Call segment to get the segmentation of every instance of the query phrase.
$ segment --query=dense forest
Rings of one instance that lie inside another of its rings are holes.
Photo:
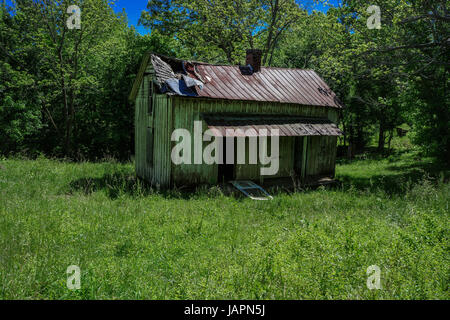
[[[128,160],[134,151],[133,105],[127,99],[144,52],[151,51],[184,59],[225,64],[244,64],[246,48],[259,48],[263,50],[263,65],[270,66],[313,69],[323,77],[345,105],[340,124],[346,134],[339,143],[349,149],[348,156],[356,154],[375,141],[380,155],[389,152],[391,140],[398,128],[407,128],[414,144],[421,148],[422,152],[450,166],[450,118],[449,95],[450,19],[449,2],[437,0],[388,0],[378,1],[344,0],[324,13],[295,0],[238,0],[234,1],[176,0],[150,0],[143,10],[140,23],[152,32],[144,36],[128,25],[126,13],[115,13],[110,0],[17,0],[8,5],[3,0],[0,10],[0,154],[21,154],[31,157],[41,154],[53,157],[94,160],[108,156]],[[66,10],[71,5],[77,5],[81,11],[81,29],[71,28],[67,21],[72,14]],[[376,11],[370,9],[371,4],[380,7],[381,25],[373,27]]]

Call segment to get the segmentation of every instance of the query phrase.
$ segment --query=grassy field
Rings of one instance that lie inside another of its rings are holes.
[[[428,159],[421,159],[415,152],[402,152],[383,159],[366,155],[353,162],[341,161],[337,168],[337,176],[343,183],[338,187],[293,193],[279,192],[273,201],[261,202],[224,196],[218,188],[204,188],[192,194],[174,191],[166,193],[151,190],[135,179],[132,164],[105,163],[70,163],[41,158],[36,160],[0,159],[0,298],[5,299],[449,299],[450,266],[449,235],[449,210],[450,188],[447,172],[440,173]],[[77,264],[81,269],[81,290],[71,291],[66,288],[66,268]],[[381,290],[369,290],[366,285],[367,277],[366,270],[372,264],[381,268]]]

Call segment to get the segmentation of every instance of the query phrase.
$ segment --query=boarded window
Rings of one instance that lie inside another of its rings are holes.
[[[152,166],[153,164],[153,128],[147,128],[146,146],[147,164],[147,165]]]

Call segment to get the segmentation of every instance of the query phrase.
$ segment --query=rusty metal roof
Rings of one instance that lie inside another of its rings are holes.
[[[289,103],[313,106],[324,106],[342,108],[342,104],[333,92],[317,73],[312,70],[291,69],[283,68],[262,67],[261,71],[248,75],[243,71],[243,67],[226,65],[215,65],[198,62],[192,62],[151,54],[150,59],[155,71],[156,80],[162,87],[165,81],[174,77],[180,79],[182,74],[204,82],[203,90],[196,86],[197,97],[233,100]],[[172,94],[174,92],[166,92]]]
[[[342,108],[342,105],[334,93],[322,79],[312,70],[289,69],[262,67],[261,71],[250,75],[243,75],[239,66],[222,66],[214,65],[200,64],[195,67],[205,84],[203,90],[197,90],[198,96],[203,97],[236,100],[248,100],[300,104],[314,106],[327,106],[331,107]]]
[[[343,134],[336,124],[327,119],[321,118],[308,118],[287,116],[267,115],[250,115],[242,116],[242,114],[237,115],[229,114],[218,114],[202,114],[203,118],[215,136],[239,137],[248,136],[274,135],[272,130],[278,130],[278,136],[340,136]]]

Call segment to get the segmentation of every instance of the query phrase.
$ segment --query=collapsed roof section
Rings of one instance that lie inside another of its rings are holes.
[[[290,69],[282,68],[262,67],[259,72],[254,72],[251,66],[245,66],[215,65],[198,62],[186,61],[155,54],[149,54],[143,62],[144,71],[150,62],[155,72],[155,81],[162,93],[173,95],[230,100],[288,103],[313,106],[321,106],[339,108],[344,107],[335,94],[321,78],[312,70]],[[136,89],[136,82],[130,97],[131,101],[136,97],[139,85],[143,77],[139,75],[135,81],[139,82]]]

